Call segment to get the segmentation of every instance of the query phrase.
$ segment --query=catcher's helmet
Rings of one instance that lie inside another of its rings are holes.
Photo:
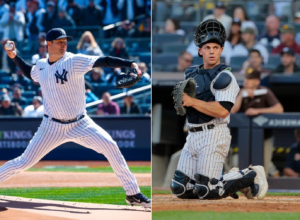
[[[208,43],[212,42],[220,44],[222,48],[223,47],[226,39],[226,34],[224,26],[220,22],[215,19],[209,19],[200,23],[198,27],[194,36],[194,44],[200,48],[207,43]],[[200,53],[199,56],[201,56]]]

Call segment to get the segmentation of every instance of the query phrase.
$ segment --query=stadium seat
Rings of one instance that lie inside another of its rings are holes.
[[[9,73],[4,71],[1,71],[0,69],[0,78],[5,76],[9,76]]]
[[[164,66],[172,64],[177,63],[178,54],[176,53],[177,54],[171,53],[160,53],[162,54],[158,54],[152,57],[152,63],[157,64],[155,65],[160,65]]]
[[[3,84],[11,84],[9,83],[13,82],[13,78],[10,76],[4,76],[0,78],[0,83]]]
[[[194,34],[199,24],[198,23],[184,22],[180,24],[180,28],[185,31],[185,34]]]
[[[0,89],[7,88],[9,88],[9,85],[5,84],[0,84]]]
[[[198,56],[197,57],[193,57],[193,63],[191,64],[195,65],[198,65],[203,64],[203,58]]]
[[[182,42],[184,37],[179,35],[173,34],[156,34],[158,35],[153,35],[153,39],[152,41],[154,42],[162,45],[163,43],[176,42]]]
[[[188,45],[176,43],[169,43],[171,44],[167,44],[163,45],[163,52],[168,53],[168,52],[171,53],[178,53],[178,54],[183,51],[185,51]]]
[[[141,109],[143,114],[145,114],[148,110],[149,112],[150,105],[151,104],[141,104],[139,105]]]
[[[146,63],[146,65],[151,65],[151,55],[139,55],[139,60],[142,62]]]
[[[265,29],[265,22],[255,22],[256,25],[258,30],[259,35],[263,34],[266,30]]]
[[[24,91],[22,94],[23,97],[28,98],[33,98],[36,94],[36,92],[34,91]]]
[[[280,55],[270,55],[269,57],[268,64],[271,65],[276,65],[276,66],[280,64],[281,62],[281,60]]]
[[[239,65],[240,67],[241,68],[243,64],[248,58],[247,56],[234,56],[230,58],[232,59],[231,60],[230,64],[233,66],[235,66]]]

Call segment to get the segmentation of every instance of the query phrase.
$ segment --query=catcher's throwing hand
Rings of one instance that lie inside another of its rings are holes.
[[[15,43],[12,41],[7,41],[4,46],[4,48],[10,58],[13,59],[15,58],[17,54],[15,46]]]
[[[188,107],[192,106],[193,102],[193,98],[189,96],[185,93],[183,93],[182,100],[182,105]]]

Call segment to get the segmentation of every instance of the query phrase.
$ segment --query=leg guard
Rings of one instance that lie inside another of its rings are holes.
[[[245,172],[241,171],[228,174],[222,176],[220,180],[214,178],[210,179],[203,175],[199,174],[195,174],[195,178],[196,182],[194,189],[194,193],[201,199],[211,199],[213,200],[225,198],[229,196],[233,197],[233,198],[237,199],[239,197],[235,194],[240,190],[247,187],[254,187],[254,180],[256,176],[256,172],[247,168]],[[213,185],[217,185],[216,189],[210,190],[208,186],[209,181]]]
[[[227,174],[222,177],[221,178],[219,183],[218,184],[220,189],[219,194],[224,198],[228,196],[231,196],[235,194],[240,190],[250,186],[251,187],[255,186],[254,185],[254,180],[256,176],[256,172],[252,170],[248,170],[245,172],[241,171],[234,173]],[[222,186],[223,183],[223,188]]]
[[[182,172],[178,170],[176,170],[170,186],[172,194],[182,199],[195,199],[199,198],[194,194],[192,189],[188,190],[187,187],[187,185],[188,183],[195,184],[195,181],[193,180],[188,176]]]

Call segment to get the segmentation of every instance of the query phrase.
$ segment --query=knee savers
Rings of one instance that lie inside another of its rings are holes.
[[[195,184],[195,181],[193,180],[188,176],[182,172],[178,170],[176,170],[170,186],[172,194],[182,199],[197,199],[197,195],[193,193],[193,191],[192,189],[188,190],[187,187],[187,185],[188,183]]]

